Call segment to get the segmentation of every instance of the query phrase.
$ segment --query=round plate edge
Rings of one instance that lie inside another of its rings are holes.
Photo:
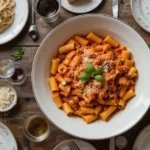
[[[150,30],[149,30],[140,24],[136,17],[136,16],[133,9],[133,2],[132,1],[134,0],[130,0],[130,5],[132,14],[135,20],[140,27],[149,33],[150,33]]]
[[[63,144],[67,143],[67,142],[76,140],[81,141],[87,143],[93,147],[93,150],[97,150],[93,145],[85,141],[78,139],[69,139],[64,141],[63,141],[60,143],[55,147],[54,148],[53,150],[57,150],[59,147],[60,146]]]
[[[61,6],[66,10],[73,13],[80,14],[80,15],[83,14],[90,12],[98,7],[103,1],[104,0],[100,0],[97,6],[93,8],[90,10],[82,12],[74,11],[72,11],[63,6],[61,2]]]
[[[19,35],[20,33],[24,28],[28,20],[29,14],[29,2],[30,1],[26,0],[27,4],[28,9],[27,7],[28,11],[27,9],[28,12],[27,13],[27,18],[24,24],[21,29],[15,36],[10,39],[6,41],[1,43],[0,41],[0,45],[6,44],[7,43],[11,41]]]
[[[136,150],[136,148],[137,142],[140,137],[147,128],[150,128],[150,124],[149,124],[145,126],[140,132],[137,136],[134,142],[132,150]]]
[[[18,150],[18,147],[17,142],[12,132],[4,123],[0,122],[0,124],[6,128],[9,132],[11,135],[13,139],[17,149],[15,150]]]

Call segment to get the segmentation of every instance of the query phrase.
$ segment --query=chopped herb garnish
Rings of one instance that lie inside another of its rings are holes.
[[[82,83],[84,83],[89,82],[87,81],[91,78],[95,78],[97,81],[102,82],[104,81],[104,77],[100,74],[103,72],[104,68],[100,68],[96,69],[91,63],[87,62],[86,64],[86,68],[83,73],[82,73],[77,77],[80,78]]]
[[[16,51],[12,54],[10,55],[15,58],[15,61],[20,60],[21,60],[24,53],[24,49],[22,48],[18,48],[14,50]]]

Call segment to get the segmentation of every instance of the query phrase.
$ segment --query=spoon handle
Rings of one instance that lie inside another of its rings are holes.
[[[113,137],[110,139],[109,146],[109,150],[115,150],[115,137]]]
[[[34,6],[35,0],[31,0],[32,2],[32,6],[31,4],[32,10],[32,25],[35,25],[35,17]]]
[[[24,134],[23,135],[23,150],[29,150],[30,146],[30,141],[26,138]]]

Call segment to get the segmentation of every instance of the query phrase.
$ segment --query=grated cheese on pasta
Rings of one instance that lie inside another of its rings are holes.
[[[65,86],[67,84],[64,80],[63,82],[60,83]]]
[[[89,60],[89,58],[87,57],[83,57],[83,61],[81,62],[88,62]]]
[[[11,105],[14,98],[14,93],[10,88],[5,86],[1,86],[0,89],[0,107],[1,109],[5,109]]]

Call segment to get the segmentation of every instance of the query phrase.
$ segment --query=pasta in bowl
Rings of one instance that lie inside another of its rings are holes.
[[[103,38],[94,34],[95,33],[91,32],[85,37],[77,35],[72,38],[64,45],[59,48],[59,53],[58,57],[52,59],[52,63],[50,71],[51,75],[49,79],[49,83],[51,88],[53,98],[58,108],[62,108],[68,116],[72,115],[76,115],[83,118],[87,124],[98,119],[107,120],[109,116],[117,110],[124,109],[126,104],[129,99],[135,96],[135,77],[137,77],[137,70],[135,66],[134,67],[135,62],[131,58],[131,52],[124,46],[115,40],[110,36]]]
[[[69,19],[55,28],[54,30],[49,33],[40,46],[36,54],[32,68],[32,84],[35,97],[41,109],[50,121],[60,129],[67,133],[80,138],[92,140],[106,139],[120,134],[128,130],[136,124],[144,115],[147,111],[150,103],[149,80],[150,73],[148,70],[150,61],[149,60],[150,51],[143,39],[129,26],[122,22],[105,15],[88,14]],[[103,98],[99,99],[102,92],[92,91],[93,95],[89,95],[90,91],[88,87],[96,87],[99,91],[107,89],[107,85],[113,87],[110,91],[106,90],[105,98],[102,94]],[[80,61],[79,65],[71,73],[71,69],[70,65],[73,60],[75,61]],[[102,60],[112,56],[114,57],[112,61],[95,62],[97,57],[101,57]],[[112,73],[110,68],[113,68],[113,75],[116,75],[114,81],[114,76],[106,75],[108,73]],[[72,80],[76,83],[68,82],[72,75],[76,77]],[[81,88],[82,92],[81,98],[76,92]],[[89,59],[85,57],[83,51],[86,48],[88,58],[90,55]],[[110,42],[115,41],[115,43],[119,43],[119,45],[113,46]],[[52,82],[54,87],[50,88],[48,81]],[[82,59],[75,60],[73,59],[79,55]],[[95,51],[95,47],[99,47],[100,51]],[[71,112],[68,108],[68,105],[71,106]],[[92,35],[97,38],[95,42]],[[63,107],[66,111],[66,115],[63,111]],[[109,81],[110,76],[113,80]],[[85,107],[85,104],[91,106]],[[67,72],[63,74],[66,70],[67,66]],[[111,90],[115,90],[112,94]],[[131,69],[130,74],[128,74],[130,69]],[[89,116],[86,118],[83,116]],[[85,44],[84,46],[81,41]],[[68,66],[68,61],[70,61]]]

